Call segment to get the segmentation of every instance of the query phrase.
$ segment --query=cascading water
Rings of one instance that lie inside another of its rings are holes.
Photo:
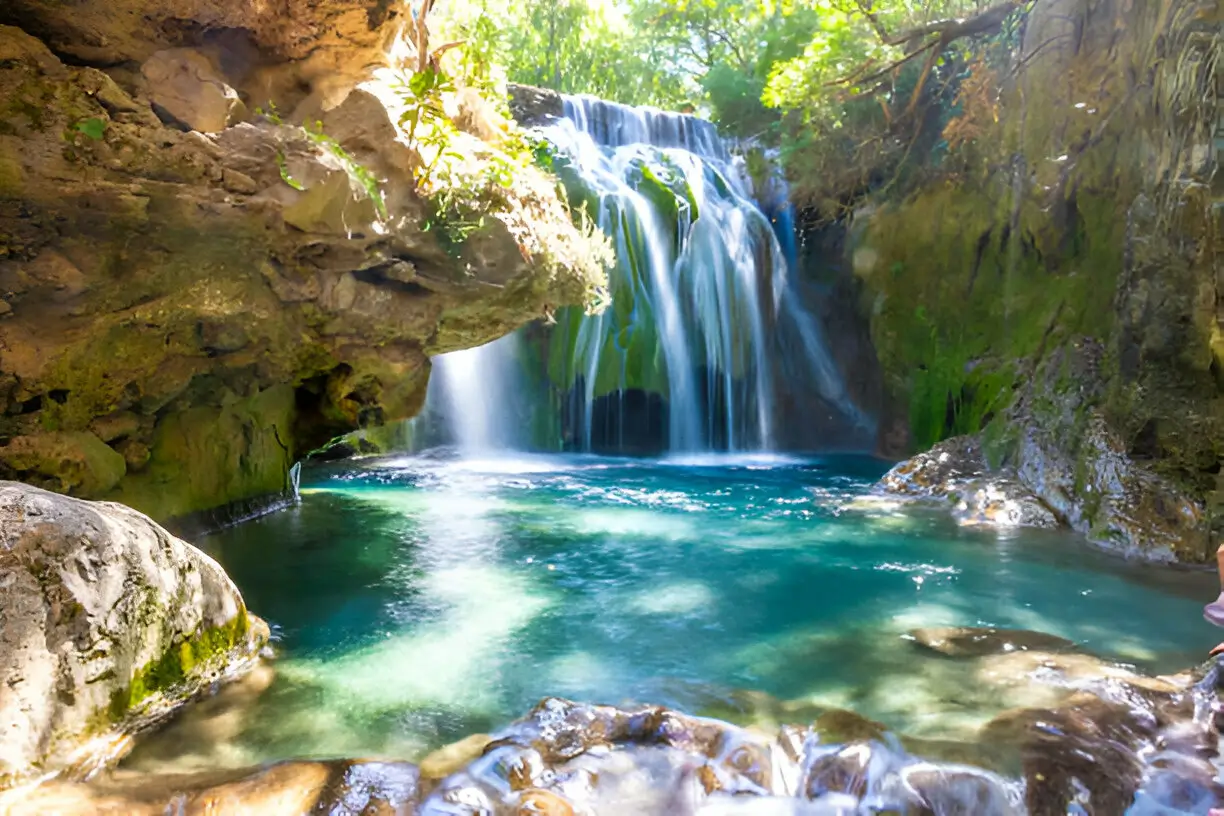
[[[689,116],[616,104],[588,97],[566,97],[563,118],[541,129],[560,154],[553,167],[566,183],[573,201],[581,200],[615,244],[618,261],[611,277],[613,307],[600,316],[587,317],[573,310],[564,319],[551,367],[552,378],[581,396],[581,420],[573,441],[583,449],[623,447],[623,411],[616,429],[598,445],[596,408],[600,400],[622,400],[629,391],[653,392],[667,399],[667,446],[673,453],[711,449],[770,450],[775,446],[777,372],[813,379],[822,395],[861,424],[815,324],[791,295],[788,268],[794,256],[793,227],[781,182],[780,218],[769,219],[752,199],[749,185],[711,123]],[[782,323],[789,323],[802,342],[800,365],[778,366]]]
[[[512,334],[486,345],[434,357],[426,406],[413,435],[416,448],[447,443],[454,446],[462,456],[481,455],[521,448],[527,444],[518,421],[517,376],[520,339],[518,334]]]
[[[778,447],[778,394],[805,382],[859,429],[870,424],[854,405],[827,350],[820,324],[805,311],[789,270],[796,258],[793,219],[782,178],[765,179],[759,190],[764,210],[753,199],[752,185],[710,122],[686,115],[621,105],[587,97],[564,97],[564,116],[538,129],[553,147],[553,167],[575,207],[583,207],[613,241],[618,262],[609,274],[612,305],[600,315],[588,316],[579,309],[560,310],[555,328],[530,330],[531,343],[519,334],[482,347],[436,357],[426,412],[414,433],[414,447],[454,443],[464,455],[525,448],[625,452],[769,451]],[[547,387],[526,381],[532,355],[547,357],[534,363]]]

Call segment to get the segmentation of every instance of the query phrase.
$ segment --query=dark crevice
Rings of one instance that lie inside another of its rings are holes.
[[[361,282],[414,296],[428,295],[430,290],[418,283],[393,280],[384,276],[381,267],[372,267],[367,269],[357,270],[352,273],[355,279]]]
[[[153,111],[161,122],[168,127],[176,129],[182,132],[189,132],[193,129],[189,125],[176,117],[162,106],[155,102],[151,102],[151,106]]]
[[[1134,459],[1149,460],[1160,459],[1164,452],[1159,440],[1158,423],[1154,418],[1147,420],[1140,430],[1135,435],[1130,446],[1130,454]]]
[[[972,295],[985,253],[989,246],[991,237],[993,232],[993,228],[988,228],[979,236],[976,247],[974,262],[969,279],[966,295],[967,297]]]
[[[41,410],[43,406],[43,399],[41,395],[26,400],[20,403],[19,409],[16,413],[20,415],[35,413]]]

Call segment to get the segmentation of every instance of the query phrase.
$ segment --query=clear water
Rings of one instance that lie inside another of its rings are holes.
[[[548,694],[601,702],[648,701],[697,712],[716,708],[744,688],[797,703],[849,707],[909,734],[958,740],[1015,698],[982,690],[963,662],[925,655],[902,637],[911,627],[930,625],[990,625],[1041,630],[1077,641],[1093,653],[1161,672],[1194,664],[1217,639],[1201,617],[1201,604],[1216,594],[1212,575],[1131,566],[1090,550],[1071,534],[1020,533],[1011,537],[959,528],[942,514],[879,505],[848,510],[885,468],[866,458],[639,461],[580,457],[544,457],[460,462],[401,458],[308,477],[301,506],[215,535],[201,542],[229,570],[253,610],[270,621],[279,637],[275,674],[148,739],[128,761],[134,767],[237,765],[288,757],[365,756],[416,758],[440,744],[506,724]]]

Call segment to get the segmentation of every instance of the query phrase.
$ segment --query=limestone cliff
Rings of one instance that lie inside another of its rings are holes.
[[[471,168],[468,193],[487,205],[454,242],[436,204],[416,183],[422,159],[397,126],[394,95],[364,84],[396,31],[399,3],[347,1],[261,4],[185,0],[73,3],[16,0],[0,10],[0,43],[0,474],[82,497],[117,499],[166,521],[283,491],[290,465],[305,452],[348,430],[412,416],[423,400],[431,355],[485,343],[560,305],[584,303],[602,279],[600,254],[574,225],[550,178],[524,167],[508,186],[482,173],[499,148],[463,133],[456,147]]]
[[[1009,63],[970,65],[949,120],[935,123],[934,137],[915,139],[913,150],[932,149],[887,188],[863,198],[848,228],[848,257],[860,286],[887,392],[902,411],[891,432],[921,450],[948,436],[981,433],[989,464],[1015,474],[1064,520],[1104,546],[1143,557],[1207,560],[1223,530],[1224,390],[1219,271],[1222,197],[1217,167],[1222,12],[1214,0],[1042,0],[1028,14]]]

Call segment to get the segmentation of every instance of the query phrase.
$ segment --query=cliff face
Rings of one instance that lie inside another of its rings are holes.
[[[1224,527],[1222,467],[1224,428],[1220,290],[1221,188],[1218,174],[1221,12],[1215,1],[1048,0],[1035,4],[1025,26],[1015,76],[977,71],[978,84],[999,87],[998,119],[962,89],[957,113],[974,137],[927,162],[927,178],[904,201],[878,199],[860,210],[850,228],[852,266],[864,289],[863,302],[891,401],[909,409],[894,433],[907,431],[914,450],[954,435],[981,433],[991,466],[1014,470],[1060,517],[1105,546],[1147,557],[1205,561]]]
[[[119,500],[161,519],[173,519],[283,491],[289,466],[306,451],[348,430],[412,416],[423,400],[431,355],[488,342],[557,306],[582,303],[602,278],[601,263],[544,176],[524,167],[510,186],[477,187],[466,194],[487,198],[489,217],[464,227],[462,244],[444,240],[435,203],[417,193],[414,175],[422,160],[395,125],[394,102],[376,88],[351,90],[379,58],[396,25],[394,3],[88,2],[71,5],[20,0],[1,11],[0,47],[0,474],[78,496]],[[498,148],[462,133],[457,146],[476,177]],[[252,112],[275,105],[290,123],[309,117],[310,130]]]

